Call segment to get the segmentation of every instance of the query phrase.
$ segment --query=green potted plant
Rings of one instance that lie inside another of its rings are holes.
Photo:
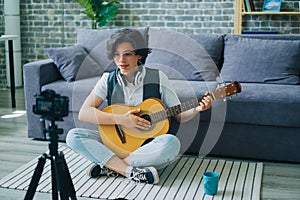
[[[81,12],[84,13],[91,21],[92,30],[93,29],[97,29],[97,27],[101,27],[106,25],[108,23],[114,19],[117,14],[118,7],[117,4],[121,3],[117,0],[110,0],[106,1],[102,0],[77,0],[78,3],[85,8],[85,11]]]

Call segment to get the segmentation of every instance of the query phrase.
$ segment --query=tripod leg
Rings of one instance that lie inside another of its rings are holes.
[[[43,171],[47,156],[46,154],[43,154],[39,159],[32,178],[27,192],[26,191],[26,195],[24,199],[25,200],[32,200],[34,196],[35,192],[41,177]]]
[[[52,200],[58,200],[58,196],[57,181],[57,176],[55,168],[54,160],[52,156],[50,159],[51,159],[51,171],[52,187]]]
[[[59,152],[57,157],[56,155],[54,159],[55,161],[55,167],[57,175],[57,181],[60,193],[61,199],[68,199],[68,197],[72,197],[70,198],[76,200],[76,194],[72,181],[68,168],[67,164],[64,158],[64,156],[62,152]]]

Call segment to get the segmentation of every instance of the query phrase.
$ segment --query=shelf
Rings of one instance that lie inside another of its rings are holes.
[[[252,12],[242,12],[243,15],[300,15],[300,12],[290,11],[274,12],[267,12],[256,11]]]
[[[237,34],[241,34],[242,32],[242,26],[243,16],[248,15],[248,16],[251,15],[300,15],[300,11],[288,11],[270,12],[256,11],[250,12],[246,12],[245,9],[244,0],[235,0],[235,5],[234,24],[234,33]]]

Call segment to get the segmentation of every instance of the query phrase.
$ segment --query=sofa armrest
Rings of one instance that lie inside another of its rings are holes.
[[[45,85],[45,84],[56,81],[56,80],[63,79],[58,70],[56,66],[51,59],[46,59],[44,60],[43,60],[32,62],[25,64],[23,68],[24,76],[24,80],[25,82],[25,78],[30,78],[27,80],[32,80],[29,82],[34,82],[34,84],[38,83],[39,86]]]
[[[44,122],[40,121],[40,116],[34,114],[32,108],[35,103],[35,99],[34,95],[41,93],[41,87],[46,84],[53,82],[57,80],[63,79],[52,60],[48,59],[46,60],[42,60],[28,63],[23,66],[24,91],[25,95],[25,102],[27,118],[28,132],[28,137],[33,138],[45,139],[43,131],[45,125]]]

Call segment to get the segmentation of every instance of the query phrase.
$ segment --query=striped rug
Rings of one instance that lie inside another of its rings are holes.
[[[164,199],[168,200],[175,199],[181,200],[204,199],[245,199],[254,200],[260,198],[261,176],[262,178],[263,164],[261,163],[249,162],[231,161],[216,159],[203,159],[192,157],[182,157],[166,168],[159,171],[160,177],[160,183],[156,185],[133,183],[122,177],[103,177],[96,179],[90,178],[86,175],[85,171],[92,163],[65,146],[61,146],[59,150],[64,152],[65,156],[76,192],[76,196],[104,199],[118,199],[116,198],[143,200],[146,199]],[[24,165],[12,173],[0,180],[0,187],[21,190],[27,190],[32,176],[37,163],[38,159],[35,159]],[[215,196],[209,196],[204,194],[202,176],[204,171],[214,171],[220,173],[220,178],[218,192]],[[36,192],[51,193],[51,178],[50,161],[47,161],[40,181]]]

